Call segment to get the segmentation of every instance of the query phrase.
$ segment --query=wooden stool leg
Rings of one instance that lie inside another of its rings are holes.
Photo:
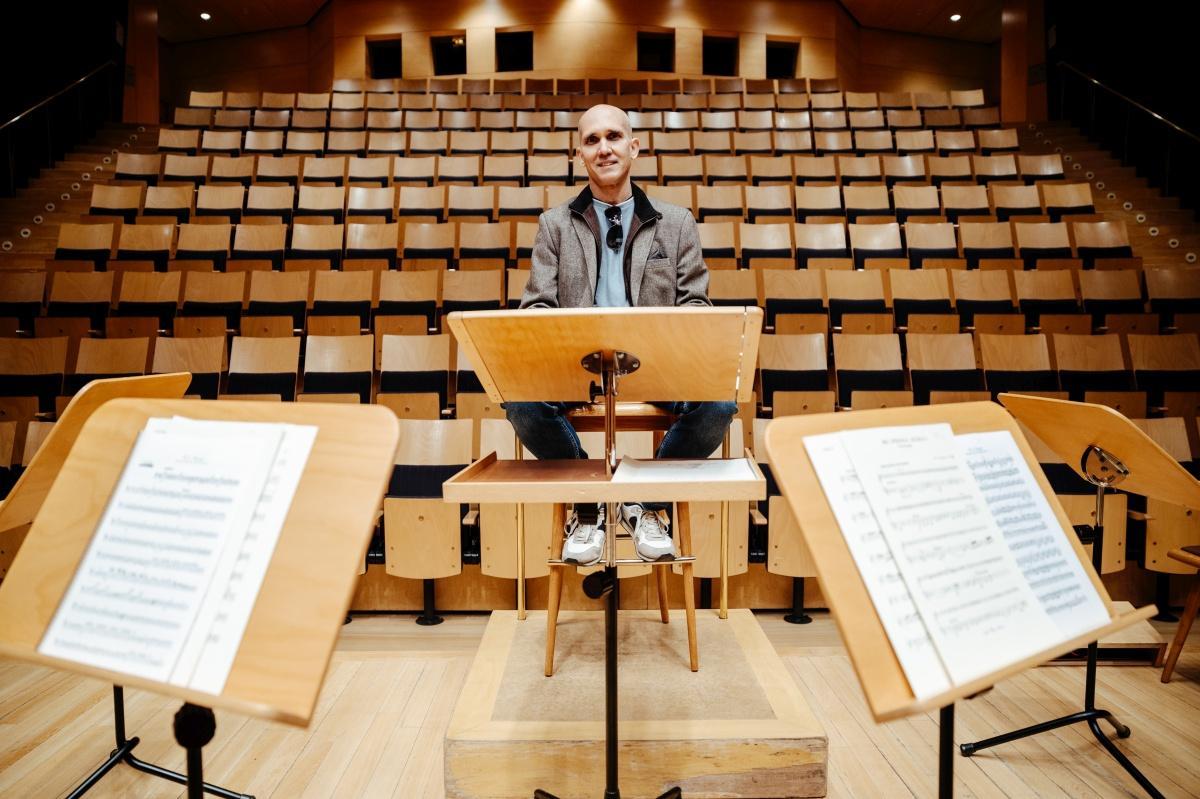
[[[696,633],[695,598],[693,580],[693,563],[689,561],[682,564],[683,588],[689,647],[690,667],[693,672],[699,670],[698,647]],[[679,536],[680,556],[689,556],[693,554],[690,525],[689,507],[687,502],[677,504],[677,521]]]
[[[546,647],[544,672],[546,677],[553,676],[557,617],[561,599],[564,565],[551,565],[549,569],[549,583],[548,590]],[[564,504],[558,503],[553,506],[551,540],[551,560],[561,559],[563,544],[563,527],[565,523],[566,509]]]
[[[1180,618],[1175,636],[1170,646],[1161,678],[1161,682],[1165,683],[1169,682],[1179,656],[1190,631],[1193,622],[1200,608],[1200,572],[1195,576],[1187,599],[1185,608]]]
[[[667,580],[669,565],[656,565],[654,568],[657,580],[657,589],[661,619],[664,624],[669,623],[668,585]]]

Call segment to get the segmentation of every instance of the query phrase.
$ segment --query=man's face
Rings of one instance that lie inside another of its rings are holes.
[[[592,183],[604,187],[618,186],[628,178],[632,163],[639,150],[639,141],[632,137],[627,116],[620,109],[610,106],[596,106],[586,112],[580,120],[580,142],[577,154],[583,162]]]

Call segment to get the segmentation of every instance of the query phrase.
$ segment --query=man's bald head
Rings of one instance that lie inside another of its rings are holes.
[[[606,104],[599,104],[589,108],[579,119],[578,130],[581,142],[585,137],[585,130],[590,126],[594,127],[599,125],[608,128],[616,125],[620,127],[628,137],[632,135],[632,129],[630,121],[626,113],[618,107]]]
[[[614,204],[625,199],[631,194],[629,175],[633,160],[637,157],[640,142],[634,137],[630,121],[625,111],[611,105],[601,104],[589,108],[580,118],[578,126],[579,141],[577,155],[585,167],[589,177],[589,185],[595,198]]]

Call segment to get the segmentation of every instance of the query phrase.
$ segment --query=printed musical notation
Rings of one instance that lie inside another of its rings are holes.
[[[41,653],[114,671],[215,693],[222,690],[315,436],[316,428],[287,425],[197,421],[177,419],[150,419],[136,443],[75,575],[38,649]]]
[[[820,482],[915,695],[920,697],[983,675],[1108,622],[1107,609],[1087,575],[1016,444],[1008,431],[954,436],[948,424],[865,429],[807,437],[803,440]]]
[[[951,683],[932,640],[903,578],[843,444],[839,433],[805,437],[805,446],[869,594],[916,698],[933,696],[949,688]]]
[[[842,434],[849,455],[917,607],[926,622],[942,660],[953,681],[960,684],[995,670],[998,651],[1015,661],[1053,645],[1059,634],[1027,583],[955,441],[950,425],[938,424],[847,431]]]
[[[1109,622],[1108,612],[1087,575],[1010,433],[1005,430],[956,436],[956,440],[979,487],[1022,572],[1041,605],[1064,637],[1072,637]]]

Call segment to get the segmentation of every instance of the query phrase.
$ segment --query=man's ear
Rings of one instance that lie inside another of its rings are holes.
[[[630,155],[631,159],[636,159],[640,150],[640,140],[636,137],[631,137],[630,142]]]

